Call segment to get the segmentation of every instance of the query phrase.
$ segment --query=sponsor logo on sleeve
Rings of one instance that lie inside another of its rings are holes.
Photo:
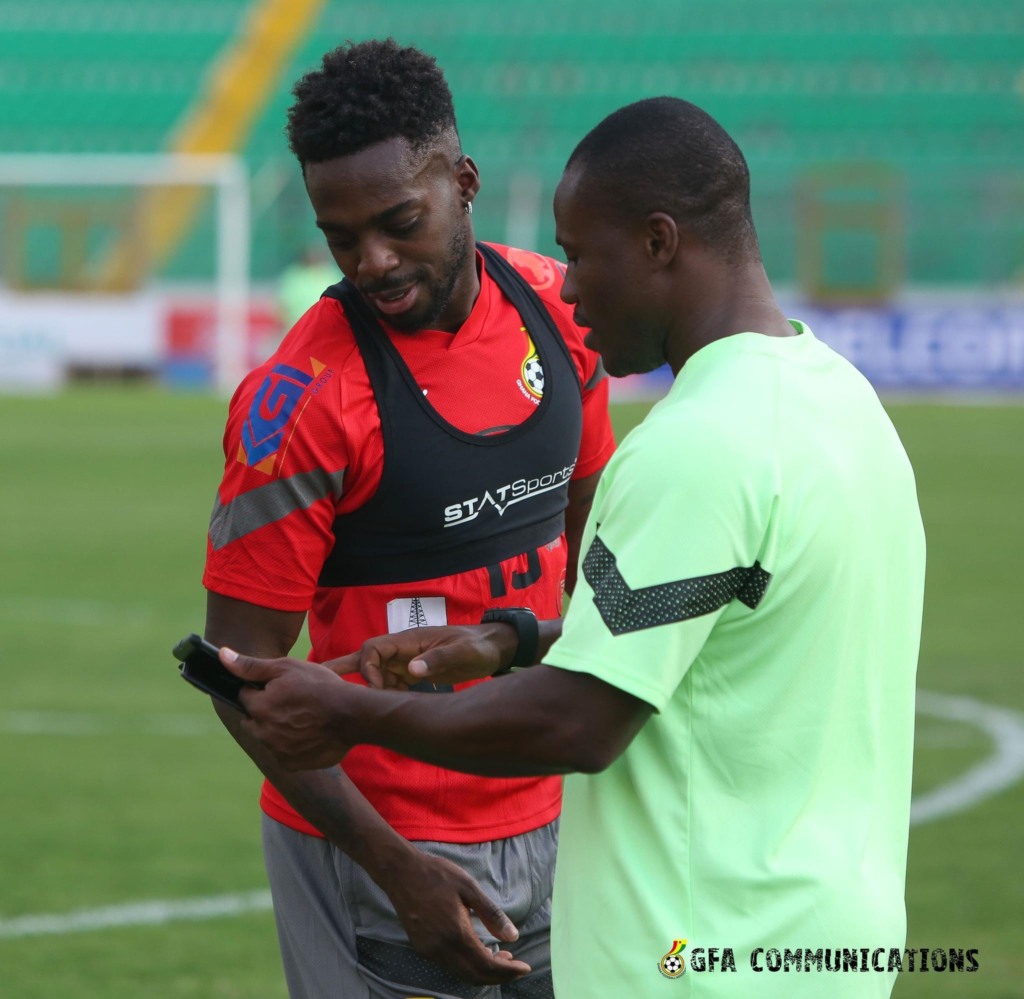
[[[273,473],[278,455],[287,444],[309,400],[319,393],[333,375],[333,369],[310,356],[311,373],[281,362],[273,366],[255,393],[243,424],[237,461],[269,475]]]

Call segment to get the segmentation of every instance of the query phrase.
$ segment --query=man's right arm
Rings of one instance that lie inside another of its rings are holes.
[[[526,966],[501,959],[486,948],[473,929],[468,910],[475,911],[487,928],[499,939],[514,940],[518,934],[504,913],[486,896],[472,878],[455,865],[423,853],[388,825],[339,767],[291,774],[281,769],[265,747],[246,733],[240,723],[242,716],[230,706],[212,698],[215,709],[228,731],[290,805],[339,849],[350,856],[388,894],[415,950],[467,981],[481,983],[508,981],[527,971]],[[218,646],[228,646],[249,655],[274,658],[286,656],[298,637],[306,614],[299,612],[277,611],[208,591],[205,639]]]
[[[265,776],[297,811],[370,874],[382,887],[415,849],[383,820],[338,766],[301,775],[287,774],[276,767],[272,756],[246,734],[240,723],[241,715],[222,701],[211,699],[224,725]],[[298,638],[305,617],[303,613],[271,610],[210,592],[208,596],[205,639],[218,646],[226,645],[256,655],[273,658],[286,656]]]

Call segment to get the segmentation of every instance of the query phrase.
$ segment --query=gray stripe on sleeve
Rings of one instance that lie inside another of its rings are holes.
[[[223,504],[218,493],[210,521],[209,534],[214,550],[218,550],[230,543],[256,530],[282,519],[296,510],[307,509],[318,501],[332,495],[337,499],[341,497],[345,468],[333,473],[318,469],[279,479],[241,494],[227,504]]]
[[[594,372],[588,381],[584,384],[584,390],[591,390],[602,380],[608,376],[603,366],[602,360],[599,355]]]

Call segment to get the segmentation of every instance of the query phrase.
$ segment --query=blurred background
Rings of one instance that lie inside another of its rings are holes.
[[[0,997],[285,997],[258,842],[258,775],[193,691],[176,679],[168,650],[185,633],[202,628],[205,529],[221,469],[226,396],[338,274],[321,243],[282,128],[292,82],[341,41],[390,36],[434,54],[451,84],[464,148],[480,164],[483,186],[473,214],[478,237],[558,255],[549,203],[574,144],[609,111],[641,97],[672,93],[704,107],[732,133],[750,162],[754,216],[768,273],[788,311],[861,368],[878,388],[914,462],[930,546],[908,889],[909,947],[978,948],[978,974],[903,975],[895,996],[1024,997],[1024,888],[1019,869],[1024,810],[1024,682],[1021,678],[1024,428],[1024,0],[587,0],[435,3],[424,0],[0,0],[0,708]],[[671,377],[660,372],[613,383],[613,416],[619,436],[637,422]]]

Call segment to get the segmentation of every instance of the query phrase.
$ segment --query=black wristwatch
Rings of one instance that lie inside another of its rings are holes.
[[[499,622],[508,623],[515,628],[517,639],[517,648],[511,663],[493,674],[495,676],[503,675],[515,668],[531,666],[535,664],[539,640],[539,628],[536,616],[531,609],[519,607],[491,609],[485,612],[480,623]]]

